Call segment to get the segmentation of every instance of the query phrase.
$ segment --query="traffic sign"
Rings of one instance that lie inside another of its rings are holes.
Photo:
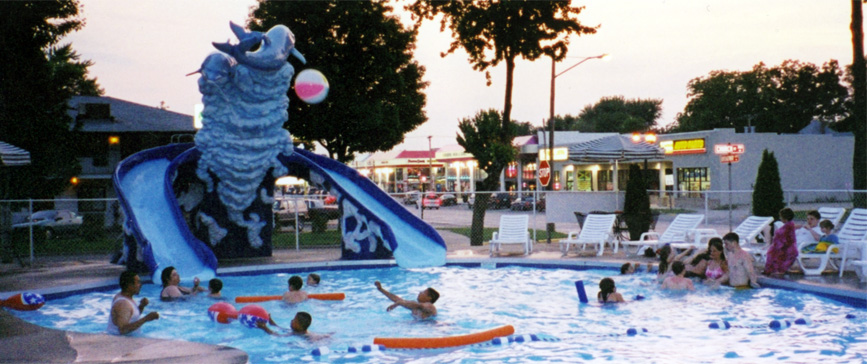
[[[548,160],[542,160],[539,165],[539,181],[543,186],[547,186],[550,181],[551,173],[551,169]]]
[[[714,147],[714,153],[719,155],[738,154],[742,154],[745,152],[745,148],[743,144],[716,144]]]
[[[731,154],[729,155],[721,155],[720,158],[720,162],[723,163],[735,163],[739,162],[739,155],[735,154]]]

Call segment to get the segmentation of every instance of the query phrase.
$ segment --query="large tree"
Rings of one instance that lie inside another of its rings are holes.
[[[863,21],[862,0],[851,0],[851,23],[850,27],[852,36],[853,52],[852,76],[853,102],[849,124],[855,136],[855,144],[854,148],[856,152],[853,157],[853,166],[854,190],[867,190],[867,151],[867,114],[867,63],[865,59]],[[859,207],[867,207],[867,199],[862,195],[860,199],[856,199],[855,205]]]
[[[258,6],[253,10],[248,24],[251,29],[263,31],[279,23],[288,26],[296,36],[296,47],[306,58],[308,64],[296,68],[316,68],[327,77],[330,85],[329,95],[322,103],[314,105],[305,104],[290,90],[289,120],[285,125],[293,135],[301,139],[320,143],[334,159],[344,162],[351,161],[356,154],[390,149],[404,140],[404,134],[413,130],[427,120],[423,109],[427,100],[422,91],[427,85],[422,79],[425,69],[412,59],[417,33],[415,29],[404,29],[399,19],[392,14],[392,8],[379,1],[271,1],[259,0]]]
[[[75,157],[69,117],[66,112],[69,98],[77,93],[98,94],[100,90],[95,81],[87,78],[88,61],[78,62],[78,55],[68,46],[58,46],[59,41],[70,32],[80,29],[83,25],[83,20],[79,15],[79,1],[58,1],[0,2],[0,65],[0,124],[0,139],[25,149],[31,153],[31,165],[27,167],[16,167],[13,174],[8,168],[1,172],[9,174],[8,198],[51,198],[68,186],[70,178],[79,172],[80,168]]]
[[[478,191],[494,191],[498,186],[500,172],[514,159],[517,152],[511,142],[517,130],[515,123],[503,120],[503,116],[496,110],[479,111],[475,117],[462,119],[458,124],[460,132],[457,136],[457,142],[469,153],[475,157],[480,169],[484,170],[487,174],[486,178],[476,186]],[[483,245],[483,222],[490,194],[477,193],[475,199],[473,207],[474,211],[470,235],[471,245]]]
[[[682,132],[723,128],[734,128],[741,132],[746,125],[754,126],[757,132],[795,133],[810,123],[813,118],[836,123],[846,116],[845,104],[848,97],[848,90],[842,83],[843,72],[834,59],[819,67],[810,63],[788,60],[780,65],[768,68],[761,62],[749,71],[713,71],[709,75],[691,80],[687,86],[689,100],[683,112],[677,115],[676,122],[671,131]]]
[[[604,97],[594,105],[585,106],[569,130],[575,130],[585,132],[612,132],[621,133],[644,132],[654,129],[662,113],[662,99],[640,99],[628,100],[621,96]]]
[[[416,16],[417,24],[441,16],[441,31],[448,27],[452,32],[453,41],[444,55],[450,54],[461,48],[468,52],[470,62],[475,70],[485,71],[490,86],[490,75],[488,69],[504,62],[506,74],[505,99],[502,114],[503,130],[498,137],[500,142],[505,142],[506,124],[511,122],[513,78],[516,58],[520,57],[532,61],[544,55],[552,56],[555,61],[563,60],[568,50],[569,41],[568,37],[572,34],[594,34],[598,27],[589,27],[582,25],[576,17],[585,7],[571,7],[571,1],[497,1],[491,0],[469,1],[445,1],[419,0],[406,7]],[[502,171],[494,171],[497,176]]]

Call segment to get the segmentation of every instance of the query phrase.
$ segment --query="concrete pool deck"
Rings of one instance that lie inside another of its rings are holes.
[[[0,308],[0,363],[189,363],[196,362],[219,363],[247,363],[247,354],[234,348],[181,341],[80,333],[45,328],[28,323]],[[45,292],[64,292],[72,288],[85,290],[89,287],[102,287],[116,282],[124,267],[110,264],[106,257],[69,257],[53,259],[41,259],[32,267],[24,268],[11,264],[0,264],[0,292],[16,292],[30,290]],[[627,256],[621,251],[615,254],[608,249],[601,258],[592,250],[562,257],[557,244],[536,243],[532,254],[526,258],[521,255],[518,248],[507,246],[504,250],[508,253],[490,258],[494,262],[519,260],[525,262],[561,262],[565,264],[577,264],[584,263],[618,265],[627,261],[645,263],[656,262],[650,258]],[[850,297],[867,299],[867,283],[861,283],[855,275],[847,273],[842,279],[835,274],[809,277],[799,274],[790,274],[781,279],[760,278],[761,283],[787,287],[796,286],[819,292],[827,291],[844,292]],[[272,257],[241,259],[221,262],[220,268],[300,263],[331,262],[341,259],[339,249],[308,249],[304,250],[275,250]],[[448,247],[447,257],[450,262],[488,259],[489,246],[470,246],[468,238],[445,230],[439,230]]]

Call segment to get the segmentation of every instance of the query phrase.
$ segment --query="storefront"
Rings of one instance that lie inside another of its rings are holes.
[[[368,178],[385,191],[391,193],[402,193],[421,189],[421,180],[424,176],[429,189],[431,186],[440,192],[446,184],[446,171],[443,163],[436,160],[434,151],[390,151],[376,153],[353,165],[360,173]]]

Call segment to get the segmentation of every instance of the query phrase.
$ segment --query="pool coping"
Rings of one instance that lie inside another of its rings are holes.
[[[335,270],[398,267],[396,260],[359,260],[351,261],[341,260],[337,261],[296,262],[217,268],[217,276],[244,276],[277,273],[301,273],[322,270]],[[621,263],[591,260],[582,260],[566,261],[555,259],[491,258],[447,258],[446,266],[497,268],[515,266],[550,269],[564,269],[579,270],[600,268],[618,270]],[[867,308],[867,291],[861,290],[805,284],[791,281],[760,276],[758,281],[763,287],[783,289],[808,293],[832,299],[852,307],[862,309]],[[82,284],[27,290],[26,291],[43,295],[47,300],[61,298],[84,293],[117,289],[117,279],[106,279]],[[0,296],[10,296],[25,291],[12,291],[10,292],[0,292]],[[143,277],[143,283],[153,283],[149,277]]]

